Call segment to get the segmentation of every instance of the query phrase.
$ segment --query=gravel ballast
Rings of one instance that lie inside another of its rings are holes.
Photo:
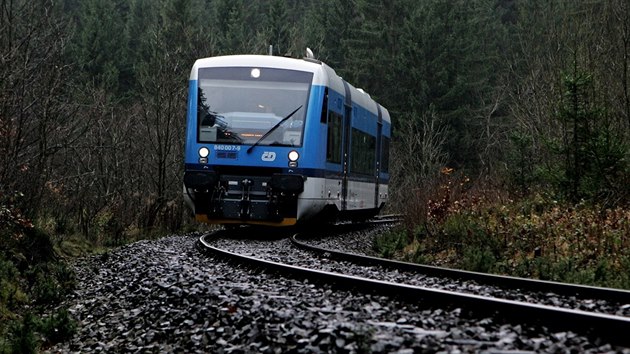
[[[461,308],[435,308],[423,303],[409,304],[391,298],[336,290],[326,285],[316,285],[304,280],[286,278],[278,275],[240,267],[203,255],[194,247],[199,235],[169,237],[154,241],[141,241],[112,251],[107,254],[79,260],[74,265],[78,280],[77,290],[64,304],[78,323],[78,332],[71,341],[49,348],[48,352],[152,352],[275,353],[360,352],[389,353],[484,351],[489,352],[529,351],[534,352],[598,352],[619,351],[630,353],[629,349],[615,348],[605,343],[594,343],[585,337],[569,332],[552,332],[516,324],[497,323],[491,318],[469,318]],[[257,248],[262,246],[258,243],[240,240]]]
[[[377,266],[364,266],[345,261],[339,261],[327,258],[323,255],[316,255],[309,251],[302,250],[292,245],[289,239],[271,240],[232,239],[224,238],[212,242],[219,248],[267,260],[309,268],[396,283],[484,296],[578,310],[630,317],[630,303],[611,303],[600,299],[578,298],[574,296],[563,296],[550,292],[535,292],[481,284],[471,280],[462,280],[443,277],[428,276],[417,273],[388,269]],[[376,233],[381,232],[383,228],[374,228],[331,237],[316,238],[305,242],[326,249],[341,250],[352,253],[370,255],[370,251],[366,246],[371,244],[372,236]]]

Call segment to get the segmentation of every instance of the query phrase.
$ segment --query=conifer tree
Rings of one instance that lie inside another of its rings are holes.
[[[268,43],[273,46],[273,55],[281,55],[290,54],[290,26],[287,8],[286,7],[286,0],[273,0],[269,7],[266,19],[265,27],[265,31]]]

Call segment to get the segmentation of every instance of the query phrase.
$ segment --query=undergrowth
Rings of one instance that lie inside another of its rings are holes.
[[[574,204],[558,201],[548,194],[540,193],[516,199],[512,199],[496,192],[466,189],[466,177],[453,178],[447,175],[438,190],[433,191],[433,199],[424,200],[426,215],[415,215],[415,223],[408,222],[380,237],[375,243],[375,251],[385,257],[420,263],[477,271],[565,282],[630,289],[630,210],[620,207],[608,208],[585,202]]]
[[[37,228],[14,207],[14,201],[19,195],[4,196],[0,194],[0,354],[11,353],[34,353],[53,344],[69,339],[77,328],[66,309],[57,308],[64,295],[73,288],[75,283],[74,274],[58,256],[54,249],[50,236],[45,232]]]

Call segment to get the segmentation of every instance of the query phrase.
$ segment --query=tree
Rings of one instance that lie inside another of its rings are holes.
[[[353,70],[346,64],[346,53],[350,52],[349,43],[352,33],[352,28],[358,26],[361,16],[357,7],[356,0],[342,1],[344,0],[328,0],[311,2],[311,6],[307,10],[305,28],[304,33],[306,45],[312,49],[315,53],[316,57],[324,61],[336,70],[342,76],[347,77]]]
[[[144,227],[151,228],[158,223],[158,217],[169,206],[169,202],[180,198],[183,171],[181,161],[183,154],[187,87],[186,82],[193,61],[207,49],[206,40],[201,29],[199,13],[201,8],[201,2],[194,0],[179,0],[175,1],[162,1],[159,6],[154,8],[154,15],[159,19],[147,29],[146,36],[142,43],[143,49],[148,55],[137,67],[138,79],[137,101],[133,108],[133,119],[138,119],[139,129],[136,141],[141,142],[141,149],[137,151],[137,157],[146,167],[137,181],[136,190],[147,190],[142,202],[145,207],[141,217]]]
[[[577,62],[577,57],[574,57],[574,63],[571,72],[565,75],[564,80],[565,91],[559,112],[559,116],[563,129],[558,151],[562,158],[560,163],[562,172],[559,182],[560,190],[566,194],[571,201],[577,202],[583,199],[593,200],[615,198],[617,184],[613,181],[627,173],[628,165],[624,158],[630,146],[619,139],[619,135],[615,133],[615,129],[604,110],[597,104],[592,96],[593,80],[592,76],[580,69]]]
[[[125,27],[128,8],[127,2],[122,0],[110,1],[87,0],[80,2],[76,18],[76,31],[72,43],[70,55],[78,64],[77,74],[81,76],[82,81],[90,83],[96,87],[101,87],[120,96],[128,92],[133,78],[133,67],[129,60],[129,39]]]
[[[20,191],[25,194],[23,209],[32,217],[40,210],[40,201],[46,191],[46,183],[56,170],[60,151],[79,136],[82,124],[73,120],[74,107],[65,99],[71,91],[67,81],[71,71],[63,56],[67,39],[67,25],[59,14],[59,7],[52,1],[19,1],[0,2],[0,56],[2,63],[0,70],[0,192]]]
[[[241,0],[216,0],[215,12],[212,17],[217,20],[217,30],[216,34],[218,38],[217,48],[220,55],[237,54],[250,54],[256,45],[252,41],[255,37],[253,32],[249,31],[246,4]]]
[[[623,31],[618,31],[620,20],[615,13],[623,4],[604,1],[586,2],[531,2],[519,3],[519,16],[515,27],[516,37],[511,66],[513,88],[510,94],[510,109],[516,123],[516,129],[531,142],[531,158],[526,161],[533,166],[525,170],[534,171],[532,177],[556,187],[555,191],[574,202],[582,198],[609,202],[622,199],[611,198],[613,194],[627,196],[629,191],[622,191],[628,179],[627,167],[622,162],[628,153],[628,146],[620,142],[627,141],[629,131],[625,112],[623,83],[627,75],[623,69],[628,63],[628,58],[623,55]]]
[[[282,55],[289,54],[291,46],[290,43],[290,24],[285,0],[273,0],[269,7],[266,19],[265,30],[267,39],[266,43],[273,45],[273,55]]]

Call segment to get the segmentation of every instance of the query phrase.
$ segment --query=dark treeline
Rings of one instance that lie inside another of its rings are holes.
[[[527,194],[537,190],[550,191],[570,202],[587,200],[614,206],[629,202],[630,82],[630,11],[627,0],[551,1],[483,0],[339,0],[317,1],[283,0],[256,1],[234,0],[0,0],[0,202],[0,224],[18,219],[12,208],[60,233],[78,231],[97,242],[106,235],[121,239],[132,230],[180,229],[186,219],[180,198],[188,74],[195,58],[229,54],[266,54],[271,44],[276,55],[302,56],[307,46],[352,84],[363,88],[390,110],[394,123],[394,205],[403,208],[412,191],[436,178],[441,167],[448,166],[513,193]]]

